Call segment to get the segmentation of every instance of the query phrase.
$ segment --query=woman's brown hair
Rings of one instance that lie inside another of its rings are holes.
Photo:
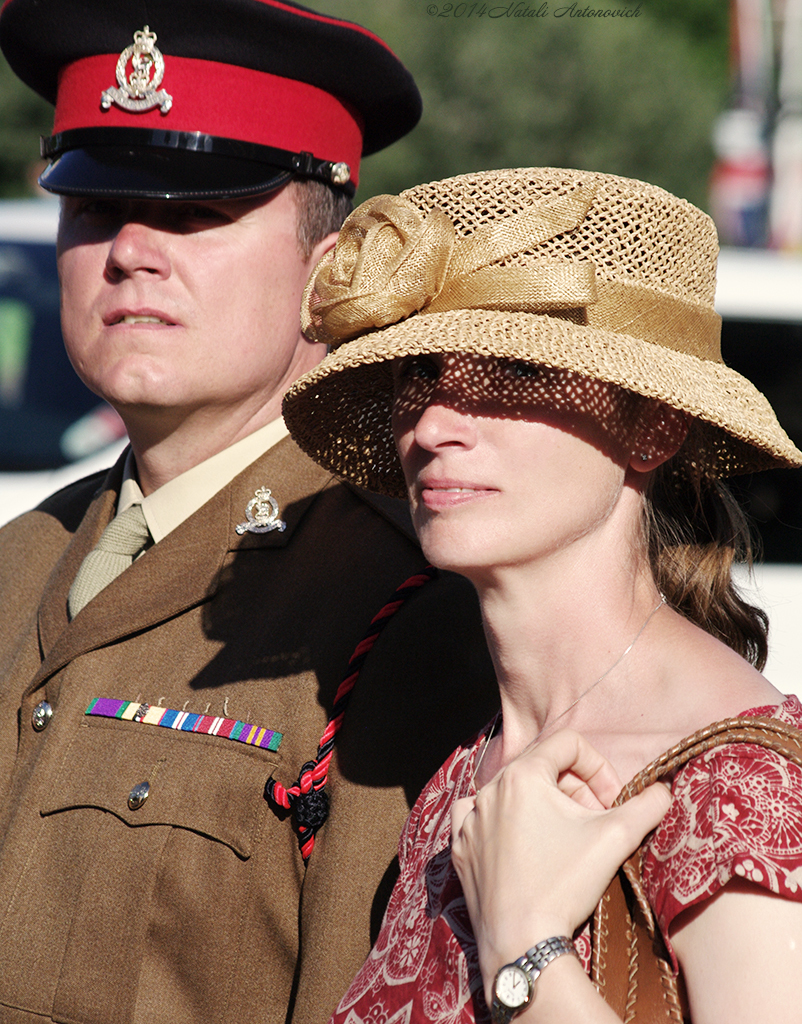
[[[655,470],[644,505],[644,528],[652,571],[657,585],[669,604],[699,626],[728,645],[761,671],[767,660],[768,617],[764,611],[750,604],[740,595],[732,577],[733,564],[743,563],[751,569],[755,548],[747,518],[724,482],[707,476],[677,473],[669,461]]]

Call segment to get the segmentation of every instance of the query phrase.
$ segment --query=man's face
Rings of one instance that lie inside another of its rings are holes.
[[[292,381],[320,360],[323,347],[307,342],[300,333],[299,312],[302,290],[314,264],[330,242],[321,242],[308,261],[302,257],[296,235],[297,213],[292,191],[285,189],[266,198],[195,202],[68,197],[63,200],[58,246],[63,332],[69,357],[85,384],[119,410],[129,427],[161,421],[169,428],[193,416],[208,421],[209,430],[224,421],[239,436],[279,415],[281,396]]]

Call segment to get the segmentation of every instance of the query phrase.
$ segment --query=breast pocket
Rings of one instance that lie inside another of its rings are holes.
[[[255,855],[260,843],[277,839],[286,847],[293,839],[286,822],[280,832],[263,796],[266,779],[277,769],[277,754],[218,738],[100,718],[80,725],[57,769],[52,770],[37,813],[30,813],[29,848],[19,851],[18,866],[0,936],[0,1002],[59,1020],[80,1020],[89,1024],[114,1024],[139,1019],[180,1021],[223,1020],[227,989],[235,970],[243,920],[256,902],[263,917],[270,913],[266,900],[254,892],[254,863],[264,866]]]
[[[239,857],[248,858],[252,851],[253,836],[265,814],[264,788],[267,778],[277,769],[276,754],[231,744],[221,738],[139,726],[135,723],[99,720],[80,727],[52,789],[39,810],[44,818],[79,808],[92,808],[112,814],[132,827],[163,825],[187,829],[228,846]]]

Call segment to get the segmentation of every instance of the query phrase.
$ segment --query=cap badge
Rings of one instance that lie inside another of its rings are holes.
[[[101,108],[107,111],[114,102],[124,110],[134,113],[141,113],[159,106],[163,115],[172,107],[172,97],[164,90],[159,90],[165,70],[164,56],[155,45],[157,37],[146,24],[143,30],[134,33],[134,43],[122,51],[116,65],[116,76],[119,88],[111,87],[103,92],[101,98]],[[130,63],[131,71],[126,79],[126,73]]]
[[[236,526],[236,533],[241,535],[247,532],[258,533],[264,533],[276,530],[283,532],[286,528],[286,523],[279,518],[279,506],[268,488],[262,487],[256,490],[255,494],[246,507],[247,522],[241,523]]]

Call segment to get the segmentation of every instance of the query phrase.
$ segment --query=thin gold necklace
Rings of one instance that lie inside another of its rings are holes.
[[[647,617],[631,642],[614,663],[584,691],[563,711],[550,722],[546,723],[527,747],[534,746],[540,739],[546,730],[552,727],[563,718],[586,696],[619,666],[631,651],[659,609],[666,604],[665,596],[661,594],[660,600]],[[478,759],[473,771],[472,780],[474,784],[488,747],[495,734],[498,725],[501,719],[501,708],[495,716],[487,733]]]

